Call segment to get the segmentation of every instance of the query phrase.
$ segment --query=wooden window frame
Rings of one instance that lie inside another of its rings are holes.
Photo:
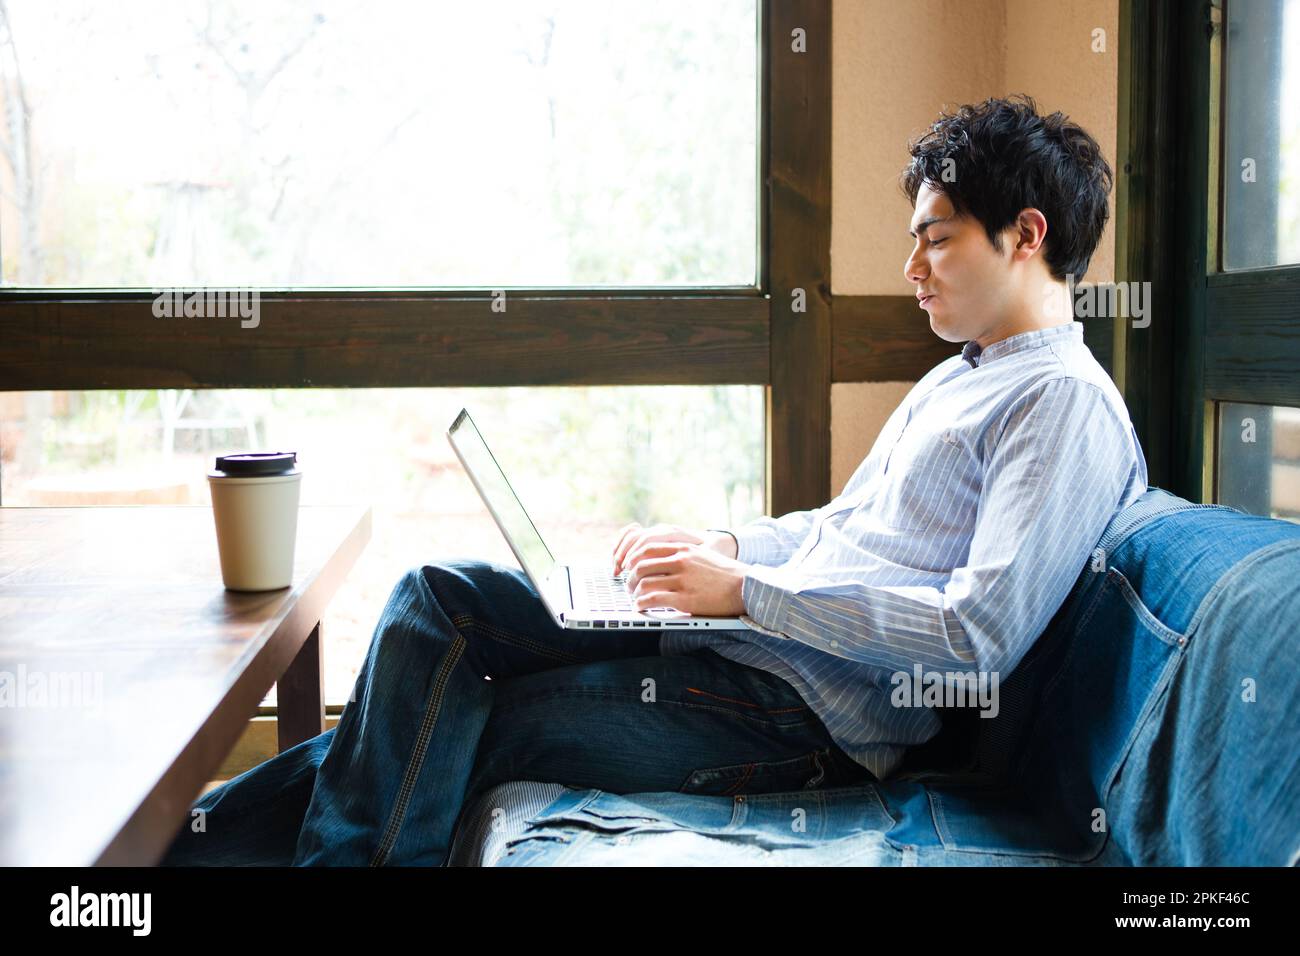
[[[507,290],[505,313],[490,311],[490,291],[262,291],[261,323],[254,336],[234,324],[154,318],[150,293],[138,291],[0,290],[0,391],[56,389],[750,384],[765,386],[765,508],[769,515],[816,507],[834,497],[831,481],[830,389],[832,382],[916,380],[952,351],[917,320],[912,296],[832,296],[830,270],[832,5],[824,0],[759,0],[761,53],[759,276],[754,288]],[[805,50],[796,52],[791,36],[802,29]],[[796,290],[800,290],[804,311],[794,311]]]
[[[1120,119],[1120,175],[1117,182],[1117,280],[1151,281],[1157,297],[1150,326],[1142,330],[1118,322],[1115,341],[1117,376],[1148,459],[1150,482],[1198,503],[1214,501],[1215,404],[1226,401],[1300,406],[1300,265],[1221,272],[1223,140],[1219,119],[1222,106],[1222,0],[1121,0]]]

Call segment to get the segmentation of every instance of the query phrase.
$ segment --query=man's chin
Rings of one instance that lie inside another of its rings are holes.
[[[945,341],[953,343],[965,342],[968,337],[963,335],[957,330],[951,328],[931,310],[929,313],[929,321],[932,331],[939,337]]]

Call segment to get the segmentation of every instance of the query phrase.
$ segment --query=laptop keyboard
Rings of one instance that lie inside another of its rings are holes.
[[[635,611],[631,596],[626,587],[626,581],[630,572],[625,570],[618,575],[604,574],[594,570],[586,570],[583,574],[586,593],[587,610],[600,612],[621,611]]]

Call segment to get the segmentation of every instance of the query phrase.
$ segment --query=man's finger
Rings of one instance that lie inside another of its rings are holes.
[[[638,523],[633,522],[622,529],[613,553],[614,573],[619,573],[620,565],[626,551],[631,545],[635,539],[636,533],[641,527]]]
[[[639,610],[655,607],[671,607],[678,610],[682,610],[675,602],[674,592],[662,591],[654,591],[638,598],[634,602],[634,606]]]
[[[618,557],[616,566],[619,571],[632,567],[639,552],[651,543],[649,539],[650,531],[644,528],[638,528],[631,532],[622,547],[622,552]]]
[[[679,576],[674,574],[665,574],[663,575],[651,575],[644,578],[639,582],[636,590],[633,594],[633,599],[644,596],[653,591],[676,591],[680,582]]]
[[[633,522],[622,527],[616,534],[616,542],[612,554],[617,555],[619,548],[626,539],[629,533],[640,527],[637,523]]]
[[[690,546],[680,542],[666,542],[646,541],[631,548],[625,558],[625,562],[628,567],[635,568],[645,559],[651,557],[661,557],[669,555],[674,555]]]
[[[657,586],[664,583],[665,576],[671,576],[674,581],[681,568],[675,556],[646,559],[635,564],[635,570],[627,580],[627,586],[634,595],[643,582],[649,582],[649,586]]]

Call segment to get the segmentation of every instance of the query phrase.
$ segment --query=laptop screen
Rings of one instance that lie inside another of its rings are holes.
[[[539,588],[552,572],[556,563],[467,411],[463,408],[448,431],[448,436],[476,487],[525,570]]]

